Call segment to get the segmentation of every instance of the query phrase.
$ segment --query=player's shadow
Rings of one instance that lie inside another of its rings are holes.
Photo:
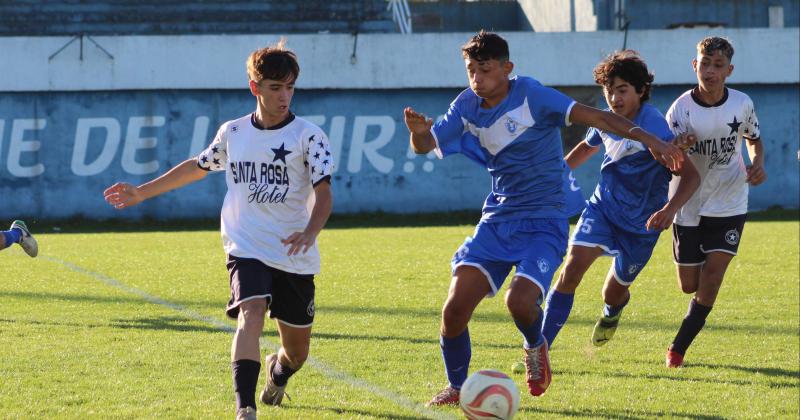
[[[725,364],[695,363],[687,362],[684,367],[700,367],[714,370],[723,369],[737,370],[757,374],[763,374],[769,376],[780,377],[784,377],[796,379],[800,379],[800,370],[793,370],[778,368],[769,368],[744,366]],[[795,383],[795,386],[800,386],[800,384]]]
[[[312,406],[292,403],[291,408],[299,410],[307,410],[313,412],[328,411],[342,418],[362,417],[392,419],[407,420],[416,420],[422,417],[417,416],[404,416],[393,413],[383,413],[347,408],[339,408]]]
[[[667,417],[681,419],[721,420],[726,418],[725,417],[713,415],[706,415],[694,413],[685,413],[666,411],[662,412],[644,411],[627,412],[622,410],[611,410],[607,409],[597,410],[588,409],[562,410],[549,409],[534,407],[519,407],[519,413],[546,415],[546,417],[554,416],[565,417],[580,417],[603,418],[608,418],[628,420],[641,420]]]
[[[0,291],[0,301],[6,301],[2,298],[23,299],[29,299],[37,302],[37,305],[58,303],[58,301],[99,303],[126,304],[133,304],[137,305],[153,303],[143,298],[126,295],[112,296],[77,294],[69,294],[46,292],[22,292]],[[218,309],[220,306],[209,302],[170,300],[170,303],[178,306],[196,308]]]
[[[0,324],[24,325],[33,326],[47,326],[75,328],[110,328],[110,324],[75,322],[45,321],[29,319],[18,319],[0,318]]]
[[[319,339],[353,341],[362,341],[374,344],[395,341],[400,341],[412,344],[421,344],[439,347],[438,336],[428,338],[422,338],[382,335],[343,333],[321,332],[314,331],[312,334],[312,340]],[[489,343],[478,340],[473,340],[472,345],[483,348],[510,349],[518,349],[520,344],[501,344]],[[263,335],[271,337],[278,337],[278,333],[273,330],[265,331]]]
[[[151,317],[149,318],[115,319],[111,321],[110,326],[117,328],[126,329],[161,330],[183,332],[196,332],[219,333],[230,334],[226,331],[212,326],[199,325],[194,321],[186,318],[178,317]]]
[[[682,382],[705,382],[711,384],[718,384],[722,383],[745,387],[753,386],[756,382],[747,380],[727,379],[722,379],[716,376],[707,378],[696,376],[654,373],[651,372],[634,374],[622,372],[602,373],[606,376],[626,379],[637,380],[647,379],[648,380],[664,380]],[[580,371],[568,369],[555,369],[554,372],[561,374],[566,374],[572,376],[596,376],[599,372],[591,371]],[[780,382],[772,382],[767,386],[792,387],[798,387],[797,381],[782,381]],[[652,365],[652,362],[647,363]]]

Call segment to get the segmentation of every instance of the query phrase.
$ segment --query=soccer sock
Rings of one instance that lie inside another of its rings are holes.
[[[552,347],[553,342],[563,326],[567,321],[573,305],[575,293],[570,294],[558,292],[557,290],[553,289],[547,298],[543,321],[542,334],[548,342],[548,346]]]
[[[694,297],[690,302],[687,314],[683,320],[678,332],[669,349],[682,355],[684,355],[694,339],[703,327],[706,319],[712,308],[698,303]]]
[[[298,371],[293,369],[289,367],[281,364],[278,359],[275,364],[273,369],[271,373],[271,377],[274,383],[279,386],[285,386],[292,375]]]
[[[232,362],[232,371],[236,403],[236,408],[252,407],[256,408],[255,396],[261,363],[257,361],[245,359],[241,359],[236,361]]]
[[[526,349],[530,349],[540,345],[543,341],[542,328],[544,313],[537,305],[536,309],[538,313],[536,318],[531,325],[525,325],[514,319],[515,324],[524,337],[524,346]]]
[[[11,245],[20,241],[22,234],[20,229],[15,228],[8,231],[4,231],[0,232],[3,235],[5,243],[3,249],[11,246]]]
[[[471,346],[469,332],[467,328],[460,335],[453,338],[440,337],[440,344],[445,366],[447,377],[452,388],[459,389],[466,380],[471,356]]]
[[[630,293],[626,300],[622,304],[618,305],[612,305],[606,304],[604,305],[603,314],[604,316],[609,318],[617,316],[624,308],[628,304],[630,300]]]

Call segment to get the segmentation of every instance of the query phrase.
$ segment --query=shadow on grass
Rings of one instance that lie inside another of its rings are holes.
[[[27,299],[35,301],[36,305],[41,305],[45,302],[50,304],[60,301],[96,303],[131,304],[154,304],[142,298],[133,296],[112,296],[64,294],[47,292],[22,292],[0,291],[0,301],[4,298],[23,299]],[[215,304],[207,302],[203,302],[176,300],[169,300],[170,303],[188,308],[197,308],[218,309],[222,308],[221,304]]]
[[[698,419],[707,420],[718,420],[725,419],[725,417],[710,415],[706,415],[695,413],[684,413],[668,411],[659,412],[647,411],[635,411],[629,412],[622,410],[613,410],[603,409],[597,410],[587,409],[565,410],[545,409],[533,407],[521,407],[519,410],[520,413],[556,416],[576,417],[576,416],[596,418],[608,418],[630,420],[638,420],[667,417],[672,418]]]
[[[795,382],[781,381],[765,383],[750,380],[722,379],[716,376],[712,377],[707,377],[691,376],[674,373],[654,373],[650,372],[633,374],[622,372],[616,372],[610,373],[606,372],[601,374],[608,377],[637,380],[647,379],[648,380],[664,380],[680,382],[702,382],[712,384],[726,384],[745,387],[750,387],[756,385],[763,385],[771,387],[796,387],[799,385]],[[597,371],[579,371],[567,369],[554,369],[558,375],[566,375],[578,377],[583,376],[595,376],[599,374]],[[647,361],[642,363],[653,366],[653,362]],[[662,368],[667,372],[674,372],[674,370],[667,371],[665,366]],[[681,369],[690,369],[687,366]]]
[[[403,420],[415,420],[421,418],[417,416],[403,416],[392,413],[384,413],[367,411],[363,410],[344,408],[324,407],[304,405],[292,404],[286,408],[301,410],[305,410],[317,413],[321,411],[325,411],[337,414],[343,418],[349,418],[362,416],[372,418],[398,419]]]
[[[219,218],[201,219],[181,219],[159,220],[151,218],[132,219],[128,218],[101,220],[91,220],[83,218],[40,220],[30,217],[20,217],[27,222],[33,233],[56,233],[55,228],[61,233],[97,233],[120,232],[159,232],[219,230]],[[327,224],[326,229],[341,229],[387,227],[412,227],[476,225],[481,215],[479,208],[474,210],[449,212],[402,214],[380,212],[349,214],[333,214]],[[800,221],[800,209],[770,209],[765,211],[748,213],[748,221]],[[570,222],[574,224],[577,219],[573,218]]]
[[[155,330],[166,331],[189,332],[224,333],[228,336],[228,332],[216,327],[202,325],[198,325],[192,320],[180,317],[152,317],[149,318],[116,319],[112,320],[110,325],[115,328],[128,329]]]
[[[322,303],[318,303],[316,310],[322,316],[327,313],[348,314],[363,314],[372,315],[379,314],[388,316],[430,318],[438,320],[441,315],[439,306],[430,309],[410,308],[399,308],[372,306],[363,306],[329,305]],[[739,324],[733,325],[721,322],[717,324],[710,324],[705,327],[705,331],[718,330],[740,332],[748,332],[757,331],[772,335],[797,335],[797,329],[790,326],[783,327]],[[649,331],[676,331],[680,326],[681,319],[676,319],[674,323],[656,322],[648,320],[634,320],[629,319],[621,321],[620,328],[639,329]],[[480,305],[473,315],[472,322],[514,323],[510,314],[482,311]],[[566,328],[572,328],[569,326],[594,326],[597,320],[593,318],[576,317],[569,318]]]
[[[685,367],[687,368],[694,367],[698,367],[716,370],[721,369],[737,370],[757,374],[763,374],[769,376],[780,377],[784,377],[796,379],[800,379],[800,370],[791,370],[779,368],[769,368],[744,366],[725,364],[695,363],[691,363],[691,361],[687,361]],[[800,386],[800,383],[795,383],[795,386]]]

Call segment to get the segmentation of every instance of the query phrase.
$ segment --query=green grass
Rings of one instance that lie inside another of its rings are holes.
[[[228,281],[218,232],[213,224],[114,225],[115,232],[101,232],[108,225],[59,222],[60,233],[54,233],[50,224],[33,225],[41,246],[40,258],[30,259],[15,246],[0,255],[0,418],[233,418],[233,397],[229,366],[230,326],[223,311],[228,295]],[[685,312],[689,298],[679,291],[672,264],[669,233],[663,234],[652,260],[637,280],[615,339],[597,350],[589,342],[592,326],[601,309],[600,287],[611,260],[603,258],[590,269],[577,295],[574,311],[551,353],[554,383],[544,396],[536,399],[523,393],[518,418],[797,418],[800,407],[799,222],[781,213],[776,217],[755,218],[746,225],[739,256],[734,259],[709,322],[690,349],[684,369],[665,369],[662,358]],[[419,407],[445,384],[438,345],[439,310],[448,290],[450,255],[472,230],[472,213],[452,218],[412,217],[403,222],[384,215],[370,228],[356,228],[370,220],[338,219],[320,236],[324,272],[317,277],[317,314],[312,341],[313,362],[290,381],[290,400],[281,408],[259,406],[260,418],[421,418],[426,412]],[[470,325],[473,347],[472,369],[493,368],[510,373],[512,363],[521,357],[521,340],[499,297],[483,301]],[[264,353],[277,343],[275,327],[269,323],[264,335]],[[457,417],[458,409],[445,408],[434,412]],[[525,389],[523,375],[513,375],[519,387]],[[441,222],[439,226],[420,226],[426,222]]]

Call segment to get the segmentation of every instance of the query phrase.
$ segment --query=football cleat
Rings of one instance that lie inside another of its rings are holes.
[[[285,394],[285,390],[286,386],[279,386],[274,383],[271,375],[274,367],[278,360],[278,356],[275,352],[265,357],[265,365],[267,366],[266,373],[266,383],[264,388],[260,395],[260,399],[264,404],[278,406],[280,405]]]
[[[427,407],[436,406],[444,406],[446,405],[455,406],[459,405],[460,399],[460,390],[454,388],[449,386],[444,389],[435,395],[426,405]]]
[[[15,220],[11,225],[10,229],[18,229],[22,232],[19,244],[26,253],[31,257],[36,257],[38,254],[38,244],[35,238],[31,234],[26,225],[23,221],[19,220]]]
[[[238,409],[236,415],[235,420],[257,420],[256,410],[252,407],[249,406]]]
[[[594,346],[600,347],[607,343],[614,335],[621,317],[621,313],[620,313],[613,317],[601,316],[595,325],[594,328],[591,341]]]
[[[671,350],[667,350],[665,361],[668,368],[677,368],[682,366],[683,362],[684,356],[679,353],[675,352]]]
[[[525,353],[524,363],[525,363],[528,388],[531,395],[535,396],[539,396],[543,394],[549,386],[551,382],[551,370],[549,361],[548,344],[546,340],[543,340],[542,344],[530,349],[524,349]]]

